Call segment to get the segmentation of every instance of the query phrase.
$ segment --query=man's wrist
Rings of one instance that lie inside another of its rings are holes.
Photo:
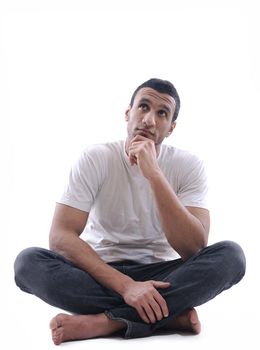
[[[120,276],[120,278],[117,282],[114,290],[123,297],[124,293],[125,294],[129,287],[134,281],[133,279],[126,275],[122,274],[122,276]]]
[[[150,171],[147,177],[147,179],[150,183],[151,184],[155,183],[163,177],[164,177],[164,176],[160,168],[158,168],[160,167],[156,168]]]

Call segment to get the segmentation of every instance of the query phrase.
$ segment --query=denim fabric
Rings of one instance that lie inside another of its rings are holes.
[[[169,311],[169,316],[153,324],[144,323],[135,309],[127,305],[119,294],[102,286],[93,279],[88,273],[74,265],[62,256],[51,251],[41,248],[27,248],[18,255],[15,262],[15,282],[24,291],[35,295],[49,304],[76,314],[95,314],[104,312],[111,319],[124,321],[127,326],[122,335],[126,338],[142,337],[151,335],[157,330],[165,326],[167,322],[174,318],[184,311],[193,307],[198,306],[210,300],[224,290],[239,282],[244,275],[246,263],[244,253],[239,245],[230,241],[222,241],[205,248],[185,262],[180,259],[150,264],[140,264],[129,261],[125,261],[109,264],[116,269],[138,281],[154,280],[171,282],[171,286],[165,289],[157,289],[166,300]]]

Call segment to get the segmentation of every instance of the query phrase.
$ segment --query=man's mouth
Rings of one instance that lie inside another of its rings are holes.
[[[148,136],[152,137],[150,136],[154,137],[154,133],[151,131],[146,129],[138,128],[137,127],[136,132],[138,135],[141,135],[145,137],[150,137]]]

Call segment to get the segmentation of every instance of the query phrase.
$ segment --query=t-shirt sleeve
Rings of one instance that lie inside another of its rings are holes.
[[[208,208],[208,201],[207,199],[208,195],[208,191],[207,178],[203,161],[196,156],[192,155],[186,159],[184,166],[182,170],[182,174],[180,182],[180,186],[178,192],[178,197],[184,206],[191,206],[195,207]]]
[[[84,151],[76,162],[71,169],[69,177],[68,182],[62,195],[57,202],[63,204],[79,209],[83,211],[89,212],[92,206],[99,191],[102,181],[103,170],[102,163],[98,156],[98,152],[89,148]]]

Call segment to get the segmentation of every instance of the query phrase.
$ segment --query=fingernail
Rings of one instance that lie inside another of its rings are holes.
[[[165,318],[169,316],[169,314],[165,314],[164,316]]]

